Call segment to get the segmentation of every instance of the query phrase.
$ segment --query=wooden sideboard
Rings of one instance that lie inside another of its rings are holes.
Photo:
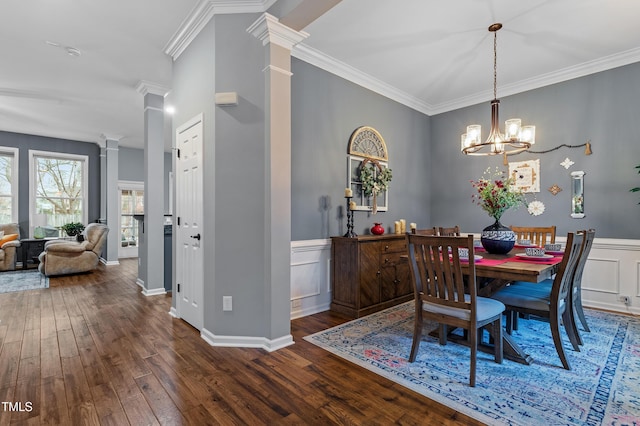
[[[331,260],[331,289],[332,295],[331,310],[356,318],[376,312],[414,298],[408,262],[401,260],[401,256],[407,254],[405,235],[392,234],[379,236],[366,235],[352,238],[342,237],[332,237]]]

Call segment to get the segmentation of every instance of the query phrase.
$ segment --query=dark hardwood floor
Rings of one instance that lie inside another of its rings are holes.
[[[135,260],[123,260],[120,266],[101,267],[93,273],[50,279],[50,289],[0,294],[0,425],[82,425],[86,424],[119,425],[249,425],[272,424],[322,425],[333,424],[359,425],[396,424],[471,425],[480,423],[329,353],[303,340],[303,336],[348,321],[344,317],[327,312],[292,321],[293,345],[272,353],[257,349],[213,348],[201,339],[197,331],[184,322],[168,315],[171,303],[170,296],[144,297],[136,284],[137,264]]]

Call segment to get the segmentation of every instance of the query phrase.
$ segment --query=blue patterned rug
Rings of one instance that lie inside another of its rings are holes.
[[[529,366],[506,360],[501,364],[496,364],[491,354],[478,352],[476,388],[468,387],[469,362],[470,350],[463,345],[451,343],[441,347],[435,338],[427,335],[428,331],[437,327],[426,327],[415,364],[407,362],[412,340],[414,305],[411,301],[306,337],[307,341],[456,410],[488,424],[539,425],[640,425],[640,318],[590,310],[586,311],[591,333],[582,333],[584,344],[579,352],[574,352],[565,334],[565,346],[572,371],[564,370],[555,350],[548,322],[533,319],[519,321],[519,330],[513,332],[514,340],[535,360]]]
[[[23,271],[14,271],[0,272],[0,293],[4,293],[29,290],[35,289],[48,288],[49,286],[49,278],[40,273],[38,270],[27,270]]]

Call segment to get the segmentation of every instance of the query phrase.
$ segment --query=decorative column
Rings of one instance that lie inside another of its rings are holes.
[[[119,220],[120,212],[118,188],[119,173],[118,162],[119,149],[118,147],[121,136],[102,134],[104,148],[100,151],[104,151],[104,175],[102,176],[104,180],[104,199],[105,205],[101,207],[101,217],[109,228],[109,232],[107,238],[107,247],[103,254],[106,260],[106,265],[115,265],[119,264],[118,255],[118,250],[120,242],[120,237]]]
[[[268,321],[267,337],[273,341],[274,349],[293,343],[290,333],[290,276],[291,236],[291,68],[291,48],[309,36],[305,33],[296,31],[283,25],[272,15],[264,13],[246,30],[262,41],[265,51],[266,65],[263,70],[265,81],[265,141],[266,151],[265,194],[265,272],[265,294],[269,311],[264,319]]]
[[[137,85],[137,89],[144,97],[144,196],[143,243],[145,247],[139,260],[139,276],[138,283],[144,287],[142,293],[146,296],[165,294],[164,283],[164,270],[162,266],[164,262],[164,131],[164,97],[170,89],[143,80]]]

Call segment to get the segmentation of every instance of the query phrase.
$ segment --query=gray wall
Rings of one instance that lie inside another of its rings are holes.
[[[271,309],[267,275],[268,252],[265,228],[268,209],[265,198],[265,179],[268,148],[265,143],[265,86],[264,82],[265,50],[261,42],[245,30],[257,19],[258,15],[217,15],[215,19],[216,31],[216,69],[215,82],[216,92],[238,91],[240,97],[238,107],[216,107],[216,132],[215,185],[216,201],[215,236],[216,269],[215,273],[217,297],[215,306],[219,307],[223,295],[233,294],[238,303],[234,317],[226,315],[219,310],[215,319],[226,326],[233,326],[236,334],[273,337],[283,336],[270,336]],[[238,322],[238,318],[260,318],[260,321]],[[288,288],[287,293],[279,296],[289,299]],[[290,330],[288,321],[285,329]]]
[[[595,228],[598,237],[617,238],[640,238],[640,229],[635,222],[640,214],[639,195],[628,192],[631,187],[640,186],[640,177],[634,167],[640,163],[640,145],[636,128],[640,106],[640,63],[626,66],[501,99],[501,125],[504,131],[504,119],[520,116],[525,124],[536,124],[536,144],[531,150],[546,150],[561,144],[582,144],[591,138],[593,155],[585,156],[582,149],[562,149],[546,154],[525,153],[510,157],[510,162],[540,158],[540,193],[527,195],[529,200],[538,199],[546,205],[546,211],[538,217],[529,215],[525,208],[507,212],[501,222],[506,225],[557,225],[560,236],[578,229]],[[482,209],[471,202],[472,189],[469,180],[478,178],[488,166],[504,168],[501,157],[472,157],[461,154],[459,150],[460,134],[464,132],[467,124],[478,123],[483,125],[483,139],[488,133],[491,106],[487,103],[431,117],[431,156],[439,160],[432,163],[431,174],[432,205],[431,210],[433,223],[458,223],[465,232],[478,232],[493,222]],[[585,219],[570,219],[571,194],[570,171],[585,170]],[[547,189],[555,183],[564,190],[554,197]],[[567,170],[559,164],[567,157],[576,163]]]
[[[118,178],[119,180],[144,182],[145,178],[144,173],[144,150],[124,147],[119,147],[118,152]],[[172,169],[172,162],[171,153],[164,153],[164,171],[163,175],[164,185],[164,212],[166,215],[170,211],[169,206],[169,190],[170,186],[169,177],[169,173]]]
[[[267,336],[268,318],[264,285],[265,267],[264,220],[265,216],[264,181],[265,166],[264,83],[264,49],[259,41],[245,31],[259,15],[216,15],[174,63],[172,94],[177,113],[174,117],[174,129],[200,113],[204,114],[204,214],[202,247],[204,254],[204,328],[217,335]],[[240,97],[238,106],[215,108],[214,93],[236,91]],[[222,312],[222,295],[234,296],[233,312]]]
[[[29,229],[29,150],[38,150],[83,155],[87,155],[89,163],[88,190],[89,198],[87,215],[89,223],[94,222],[99,218],[100,212],[100,149],[97,144],[77,141],[68,140],[0,131],[0,146],[14,147],[19,148],[19,189],[18,214],[21,236],[27,236]]]
[[[393,222],[402,218],[425,227],[431,226],[430,203],[432,161],[429,152],[430,119],[425,115],[299,60],[292,58],[292,240],[320,239],[345,234],[346,228],[344,189],[347,185],[347,154],[349,137],[356,128],[365,125],[373,127],[380,132],[387,146],[389,157],[389,166],[393,172],[389,195],[389,211],[374,214],[356,211],[354,218],[355,232],[360,235],[369,234],[374,222],[382,222],[388,233],[393,231]]]

